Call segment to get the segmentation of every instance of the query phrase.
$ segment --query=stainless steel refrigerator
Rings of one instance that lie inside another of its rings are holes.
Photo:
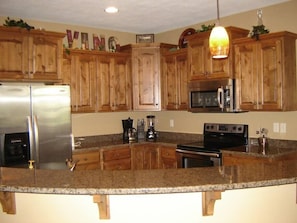
[[[0,83],[0,166],[21,167],[28,167],[28,161],[33,159],[35,168],[50,169],[66,169],[67,167],[65,163],[66,159],[72,158],[73,139],[71,123],[70,96],[70,91],[69,86],[63,85],[30,84],[26,83]]]

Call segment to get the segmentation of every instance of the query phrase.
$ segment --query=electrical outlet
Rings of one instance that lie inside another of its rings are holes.
[[[273,132],[275,133],[279,133],[280,129],[279,131],[279,123],[273,123]]]
[[[174,120],[172,119],[170,119],[170,127],[173,128],[174,126]]]
[[[286,133],[286,123],[280,123],[280,133]]]

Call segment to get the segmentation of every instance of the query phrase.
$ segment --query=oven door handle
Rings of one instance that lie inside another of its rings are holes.
[[[176,152],[188,154],[197,155],[207,156],[212,157],[219,158],[220,156],[220,154],[218,153],[211,153],[196,151],[191,151],[179,149],[176,149]]]

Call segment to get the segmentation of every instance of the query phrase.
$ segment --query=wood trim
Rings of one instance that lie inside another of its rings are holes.
[[[202,192],[202,209],[203,216],[209,216],[213,215],[214,211],[214,209],[215,201],[221,199],[221,192],[223,191],[209,191],[205,192]]]
[[[109,195],[93,195],[93,202],[96,203],[97,203],[99,211],[99,219],[110,219],[110,208],[109,199]]]
[[[0,192],[0,202],[2,205],[2,210],[8,214],[16,214],[16,210],[15,197],[15,193],[11,192],[6,192],[4,191]]]

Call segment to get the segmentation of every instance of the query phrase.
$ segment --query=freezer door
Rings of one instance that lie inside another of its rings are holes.
[[[36,146],[36,160],[38,164],[38,168],[42,168],[57,169],[66,168],[65,160],[71,158],[72,154],[72,133],[71,122],[70,99],[70,91],[69,86],[60,85],[58,86],[52,85],[50,86],[32,86],[32,104],[33,124],[33,128],[35,133],[35,137],[39,143]]]
[[[28,118],[30,115],[30,87],[27,85],[18,86],[16,85],[0,85],[0,134],[11,133],[24,132],[28,132]]]
[[[30,86],[25,84],[21,85],[7,84],[0,84],[0,166],[6,165],[6,161],[5,154],[8,153],[11,149],[7,144],[5,147],[5,134],[28,134],[30,137],[30,141],[34,141],[33,134],[29,134],[30,130],[31,123],[30,114]],[[32,155],[33,153],[34,145],[30,145],[26,148],[31,152],[27,152]],[[30,157],[31,160],[34,157]]]

